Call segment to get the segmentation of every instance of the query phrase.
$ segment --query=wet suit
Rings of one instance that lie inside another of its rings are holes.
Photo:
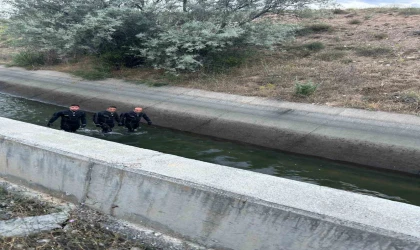
[[[75,111],[67,110],[63,110],[65,111],[60,111],[53,114],[52,118],[48,122],[47,126],[50,127],[54,121],[56,121],[60,116],[61,118],[61,123],[60,128],[68,132],[74,132],[81,127],[84,128],[86,125],[86,116],[85,112],[80,110]]]
[[[93,120],[97,127],[101,127],[102,128],[102,132],[105,133],[111,132],[113,127],[115,126],[114,121],[116,121],[120,126],[120,119],[117,113],[116,112],[112,113],[108,111],[103,111],[95,114]]]
[[[150,124],[151,126],[152,122],[148,116],[144,113],[143,112],[139,113],[133,112],[135,111],[130,111],[130,112],[122,114],[121,117],[121,124],[125,126],[129,130],[127,131],[132,132],[140,126],[140,122],[141,118],[145,119],[147,122],[149,126]]]

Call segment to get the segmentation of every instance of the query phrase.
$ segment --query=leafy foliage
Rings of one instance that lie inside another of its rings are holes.
[[[26,67],[34,67],[44,65],[46,60],[45,56],[43,53],[27,51],[24,51],[19,53],[13,57],[13,64],[17,66]]]
[[[360,56],[371,57],[376,57],[381,56],[388,55],[392,53],[392,49],[384,47],[361,47],[356,49],[356,54]]]
[[[299,36],[303,36],[308,35],[315,33],[319,33],[328,32],[332,30],[332,28],[330,25],[322,23],[315,23],[317,24],[308,25],[298,30],[297,30],[296,34]]]
[[[314,51],[319,51],[325,48],[325,45],[321,42],[311,42],[313,43],[304,44],[303,47],[309,50]]]
[[[307,96],[311,95],[317,90],[318,84],[315,84],[311,82],[313,81],[309,81],[306,83],[295,82],[295,95],[302,96]]]
[[[228,0],[221,1],[209,0],[191,1],[193,0],[168,0],[164,1],[154,0],[65,0],[57,1],[35,0],[2,0],[13,7],[8,14],[11,21],[7,32],[16,38],[20,46],[24,46],[32,51],[47,52],[53,51],[60,59],[82,54],[98,55],[105,60],[130,67],[146,62],[156,68],[162,68],[172,72],[183,71],[194,71],[200,69],[206,61],[208,54],[223,53],[238,47],[260,46],[269,47],[293,38],[296,26],[276,24],[265,20],[261,17],[268,13],[277,13],[291,8],[298,9],[310,4],[329,0]]]
[[[345,52],[341,51],[334,51],[334,50],[332,51],[325,52],[323,53],[318,55],[317,58],[323,61],[332,61],[337,60],[343,58],[346,54]]]
[[[236,25],[222,26],[209,22],[190,21],[183,24],[177,29],[170,29],[163,32],[159,33],[157,37],[147,38],[143,49],[132,48],[138,51],[140,55],[146,57],[148,62],[152,63],[155,68],[162,68],[171,71],[194,71],[202,67],[206,57],[210,54],[221,53],[225,53],[239,46],[260,46],[269,47],[276,43],[284,41],[291,37],[294,31],[294,26],[267,25],[267,22],[252,23],[242,26]],[[145,37],[140,34],[140,38]]]

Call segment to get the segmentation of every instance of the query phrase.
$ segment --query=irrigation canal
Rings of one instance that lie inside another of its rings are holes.
[[[92,123],[92,113],[87,113],[88,125],[86,129],[80,129],[77,133],[89,136],[133,146],[194,159],[271,175],[333,188],[345,190],[420,206],[420,178],[413,176],[367,168],[310,157],[284,153],[273,150],[222,140],[207,137],[158,127],[143,125],[136,133],[128,133],[123,127],[116,127],[111,134],[104,135]],[[0,93],[0,116],[39,125],[45,126],[53,113],[66,108],[25,99]],[[59,119],[54,124],[53,128],[59,129]],[[153,120],[153,113],[148,113],[149,117]]]

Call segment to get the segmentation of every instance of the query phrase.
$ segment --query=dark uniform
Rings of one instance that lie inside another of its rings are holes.
[[[60,116],[61,118],[61,126],[60,124],[61,129],[66,131],[69,132],[74,132],[81,127],[85,127],[86,125],[86,116],[85,112],[80,110],[75,111],[67,110],[63,110],[65,111],[60,111],[53,114],[52,118],[48,122],[47,126],[50,127],[52,123],[58,119]]]
[[[120,119],[117,113],[116,112],[112,113],[108,111],[103,111],[95,114],[93,120],[96,125],[97,126],[102,128],[102,132],[105,133],[111,132],[113,127],[115,126],[114,121],[116,121],[120,126]]]
[[[135,111],[131,111],[127,113],[123,113],[121,116],[121,124],[125,126],[129,130],[127,131],[132,132],[140,126],[140,122],[141,118],[145,119],[147,122],[149,126],[150,124],[151,126],[152,122],[148,116],[144,113],[143,112],[139,113],[133,112]]]

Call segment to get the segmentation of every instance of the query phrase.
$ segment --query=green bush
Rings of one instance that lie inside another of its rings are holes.
[[[341,9],[334,9],[333,12],[333,14],[337,14],[338,15],[343,14],[347,14],[350,13],[346,11]]]
[[[349,64],[353,62],[354,61],[350,58],[346,58],[340,61],[340,62],[344,64]]]
[[[398,11],[400,15],[420,15],[420,8],[402,8],[404,9],[399,9]]]
[[[375,39],[381,40],[386,38],[389,36],[385,33],[378,33],[373,35]]]
[[[312,43],[301,45],[305,48],[312,51],[319,51],[325,48],[324,44],[321,42],[312,42]]]
[[[301,36],[309,35],[310,34],[315,33],[319,33],[328,32],[332,30],[332,26],[327,24],[320,23],[316,24],[308,25],[301,29],[296,31],[296,35]]]
[[[22,51],[13,57],[13,65],[23,67],[34,67],[44,65],[46,64],[46,57],[44,53],[38,52],[26,51]]]
[[[350,23],[348,24],[357,25],[362,23],[362,21],[358,19],[354,19],[348,22]]]
[[[253,56],[254,52],[250,50],[243,51],[241,50],[231,50],[229,51],[215,52],[210,54],[206,56],[204,63],[204,67],[205,71],[215,73],[223,73],[227,71],[232,68],[239,67],[245,63],[247,59]]]
[[[100,64],[95,67],[91,69],[82,69],[76,70],[72,72],[73,75],[78,76],[87,80],[102,80],[111,77],[111,71],[109,67],[108,66],[100,65]]]
[[[387,55],[391,54],[392,50],[390,48],[378,47],[362,47],[364,48],[360,48],[356,49],[356,54],[360,56],[369,57],[375,57]]]
[[[318,84],[315,84],[311,82],[313,81],[309,81],[306,83],[302,83],[296,82],[295,85],[295,95],[300,96],[307,96],[311,95],[317,90]]]
[[[317,55],[317,58],[323,61],[332,61],[343,58],[346,54],[345,52],[341,51],[329,51],[321,54]]]
[[[193,72],[206,67],[205,62],[217,61],[225,65],[231,66],[240,64],[243,59],[237,56],[229,53],[237,48],[271,47],[276,44],[290,40],[293,36],[296,26],[280,24],[275,24],[268,22],[259,22],[251,23],[241,26],[228,26],[222,27],[209,22],[193,21],[184,23],[176,29],[171,28],[153,38],[149,38],[144,41],[144,48],[139,49],[135,48],[133,50],[137,55],[142,56],[155,68],[165,70],[173,73],[187,71]],[[210,55],[219,55],[212,58],[206,58]]]
[[[127,58],[133,67],[143,60],[147,65],[173,73],[200,70],[205,66],[206,56],[212,53],[223,53],[230,50],[260,47],[272,48],[294,38],[297,25],[277,22],[267,18],[259,19],[266,13],[276,13],[288,10],[292,4],[295,10],[300,10],[312,4],[328,2],[324,0],[269,1],[259,0],[248,3],[241,1],[232,1],[226,2],[214,0],[206,1],[156,1],[133,1],[75,0],[69,1],[7,0],[13,9],[6,33],[15,39],[16,45],[38,48],[43,51],[53,50],[62,58],[70,58],[78,55],[97,56],[106,64],[127,64]],[[242,59],[232,57],[223,59],[226,65],[238,65]],[[313,25],[309,28],[317,33],[330,27]],[[318,11],[313,11],[323,17],[330,11]],[[93,70],[94,75],[103,75],[103,71]],[[124,55],[115,55],[115,51],[122,51]],[[129,52],[133,56],[126,56]]]
[[[355,48],[352,46],[335,46],[334,49],[336,50],[345,51],[352,50]]]

